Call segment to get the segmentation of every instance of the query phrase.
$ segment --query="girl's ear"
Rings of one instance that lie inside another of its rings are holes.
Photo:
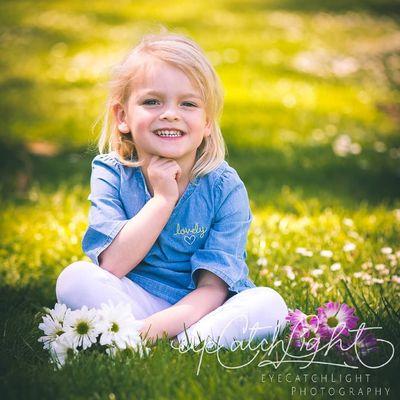
[[[120,103],[115,103],[112,108],[113,108],[114,115],[117,122],[118,130],[122,133],[128,133],[131,131],[130,130],[126,122],[126,115],[125,111],[123,107]]]
[[[207,120],[204,131],[204,136],[207,137],[211,135],[211,132],[212,124],[211,120],[207,119]]]

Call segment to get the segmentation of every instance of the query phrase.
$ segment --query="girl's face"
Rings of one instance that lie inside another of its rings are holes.
[[[195,161],[196,151],[202,142],[203,138],[211,133],[211,124],[207,121],[205,105],[198,90],[181,70],[167,63],[157,60],[151,66],[146,73],[137,80],[130,96],[124,107],[117,107],[116,114],[120,131],[125,127],[131,134],[136,147],[139,160],[149,159],[153,155],[172,159],[183,163],[193,165]]]

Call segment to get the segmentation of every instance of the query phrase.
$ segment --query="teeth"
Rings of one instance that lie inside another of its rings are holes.
[[[158,136],[169,137],[177,137],[182,136],[182,132],[178,131],[166,130],[159,130],[155,132]]]

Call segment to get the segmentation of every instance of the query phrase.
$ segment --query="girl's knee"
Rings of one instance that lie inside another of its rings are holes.
[[[273,289],[269,287],[257,287],[248,290],[252,291],[250,298],[252,299],[254,309],[256,309],[258,314],[265,315],[267,319],[271,321],[271,322],[276,321],[280,326],[285,325],[286,321],[286,317],[288,313],[288,309],[286,303],[282,297],[278,292]]]
[[[69,299],[73,294],[76,290],[81,290],[83,285],[84,287],[88,281],[93,279],[94,272],[96,271],[97,266],[90,262],[82,261],[77,261],[67,266],[60,274],[57,279],[56,286],[56,296],[58,302],[67,304]]]

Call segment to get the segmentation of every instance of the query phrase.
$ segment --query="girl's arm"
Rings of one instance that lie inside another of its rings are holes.
[[[112,242],[99,256],[99,266],[110,272],[120,278],[124,276],[140,263],[152,247],[168,220],[175,206],[175,201],[160,195],[154,195],[136,215],[127,222]]]
[[[168,337],[174,337],[185,329],[190,327],[204,316],[220,306],[225,302],[228,293],[228,289],[226,283],[216,275],[206,270],[200,270],[199,275],[197,288],[187,295],[174,305],[150,316],[144,320],[144,325],[140,330],[141,335],[151,341],[155,341],[158,338],[163,338],[164,331]]]
[[[136,215],[127,222],[119,232],[112,242],[101,254],[99,258],[99,266],[107,270],[120,278],[124,276],[139,264],[145,257],[159,236],[162,230],[167,223],[179,198],[179,191],[177,180],[181,173],[181,169],[176,161],[156,156],[152,156],[147,168],[147,172],[154,194],[153,196]]]

